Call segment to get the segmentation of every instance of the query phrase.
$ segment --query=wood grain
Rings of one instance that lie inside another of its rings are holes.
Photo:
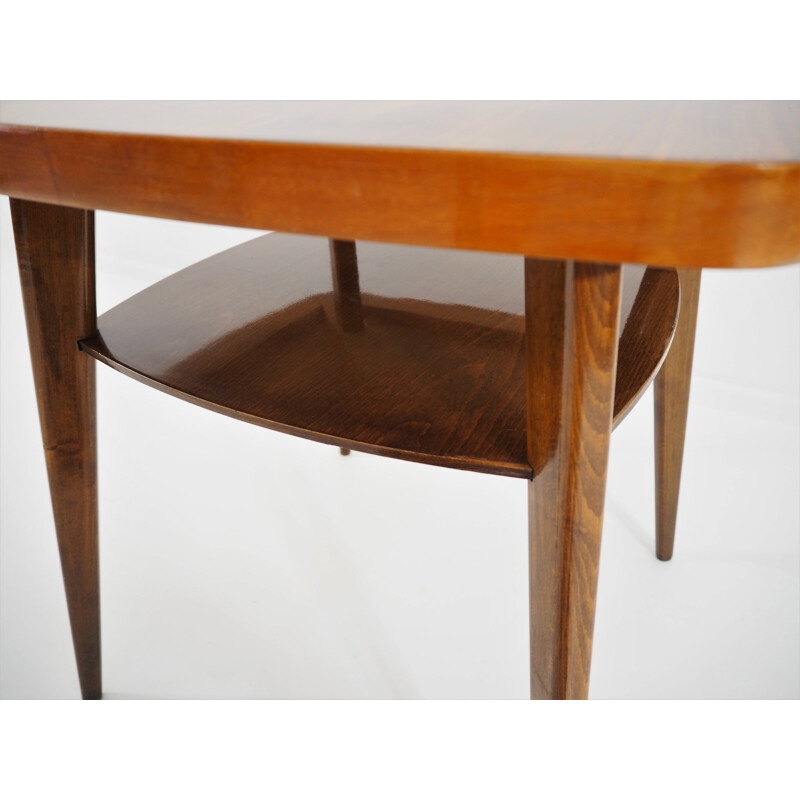
[[[666,285],[674,289],[678,288],[677,271],[654,268],[648,268],[644,273],[636,294],[634,303],[626,317],[620,320],[619,354],[614,409],[614,427],[619,424],[636,403],[642,393],[641,376],[652,369],[653,348],[644,343],[653,342],[671,343],[678,323],[678,318],[673,312],[674,293],[665,291]],[[629,301],[630,290],[625,288],[629,281],[623,280],[623,308]],[[662,349],[662,359],[667,357],[668,348]],[[623,279],[627,278],[628,267],[623,272]]]
[[[151,386],[237,418],[338,446],[442,466],[531,478],[526,446],[524,282],[524,259],[507,256],[358,243],[359,262],[356,267],[354,242],[334,247],[332,288],[327,240],[274,234],[231,249],[160,282],[100,317],[97,336],[80,344],[90,354]],[[666,352],[677,314],[678,286],[674,270],[626,271],[625,305],[633,322],[624,328],[617,405],[626,410],[646,388]]]
[[[94,215],[90,212],[12,199],[11,206],[30,349],[57,536],[82,696],[86,699],[101,698],[101,669],[98,551],[95,378],[95,363],[79,351],[77,341],[95,333],[94,240]]]
[[[17,124],[31,127],[221,139],[363,146],[661,160],[764,163],[800,161],[800,101],[445,101],[431,101],[67,101],[50,102],[3,101],[0,105],[0,124]]]
[[[692,270],[678,270],[681,292],[679,319],[672,345],[654,383],[656,506],[656,554],[661,561],[671,560],[673,554],[679,494],[688,411],[700,286],[701,272]]]
[[[633,124],[642,117],[615,106],[589,114],[584,143],[562,148],[540,146],[524,105],[495,114],[485,112],[477,149],[460,149],[458,131],[469,130],[453,116],[449,128],[430,124],[435,112],[408,111],[405,128],[436,132],[426,138],[399,135],[396,139],[359,135],[360,125],[369,130],[374,114],[365,106],[338,135],[330,124],[331,109],[296,115],[297,140],[216,138],[207,134],[166,135],[0,124],[0,192],[25,199],[157,217],[326,236],[344,240],[365,240],[620,263],[653,263],[681,267],[751,267],[800,261],[800,157],[793,108],[781,116],[779,104],[759,113],[733,115],[738,125],[706,108],[692,132],[706,143],[706,150],[692,150],[680,115],[668,117],[670,124]],[[561,113],[561,131],[574,130],[575,111]],[[260,122],[242,122],[238,136],[257,135]],[[593,129],[604,146],[591,148]],[[609,115],[630,121],[625,126],[608,121]],[[716,152],[721,156],[696,159],[694,154]],[[642,147],[629,146],[647,130]],[[420,143],[389,145],[390,141]]]
[[[344,332],[352,332],[363,331],[364,323],[360,289],[356,245],[353,241],[331,240],[330,241],[331,265],[334,301],[338,323]]]
[[[526,259],[528,451],[534,475],[529,488],[529,513],[531,697],[535,699],[586,699],[588,691],[609,440],[612,422],[620,300],[620,267],[613,265],[559,262]]]
[[[94,372],[85,352],[154,387],[231,416],[340,446],[447,466],[529,478],[531,697],[586,698],[588,690],[609,435],[657,372],[675,330],[678,279],[674,270],[649,269],[639,284],[628,270],[621,293],[620,262],[682,267],[683,315],[656,384],[657,554],[672,556],[701,267],[749,267],[800,262],[800,103],[743,103],[266,104],[243,106],[134,106],[122,104],[0,106],[0,193],[10,194],[39,409],[65,586],[83,697],[101,695]],[[277,236],[227,252],[161,282],[109,312],[95,326],[93,213],[90,208],[173,219],[309,234],[332,240]]]
[[[356,243],[351,241],[336,240],[332,239],[330,243],[331,262],[334,302],[338,322],[342,330],[349,332],[363,331],[364,325],[359,282]],[[340,454],[345,457],[351,453],[350,448],[340,447]]]

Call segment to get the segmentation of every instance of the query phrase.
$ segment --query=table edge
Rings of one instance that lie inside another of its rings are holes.
[[[345,238],[535,255],[543,257],[687,267],[755,267],[800,262],[800,163],[787,161],[718,162],[621,158],[335,144],[124,133],[0,124],[0,193],[27,200],[172,219]],[[117,179],[113,187],[107,180],[112,168]]]

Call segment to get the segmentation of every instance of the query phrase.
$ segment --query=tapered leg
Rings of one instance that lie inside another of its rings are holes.
[[[683,269],[678,271],[681,292],[678,324],[669,352],[654,382],[655,422],[656,527],[656,555],[661,560],[670,560],[673,553],[691,377],[701,274],[700,270]]]
[[[362,331],[364,326],[358,270],[356,243],[350,240],[342,240],[330,239],[329,244],[330,250],[332,279],[337,318],[339,325],[344,332],[355,332]],[[347,456],[351,452],[349,448],[340,447],[340,455]]]
[[[94,334],[96,325],[94,273],[94,212],[11,199],[11,206],[30,349],[57,536],[82,696],[86,699],[101,698],[101,672],[98,560],[96,434],[94,360],[79,351],[77,341]]]
[[[344,332],[357,332],[363,330],[363,317],[359,279],[356,246],[355,241],[330,239],[329,241],[334,298],[338,323]]]
[[[531,698],[536,699],[586,699],[588,690],[609,440],[612,424],[619,318],[620,266],[530,259],[526,259],[526,327],[527,355],[528,453],[534,476],[529,488],[529,549],[531,661]]]

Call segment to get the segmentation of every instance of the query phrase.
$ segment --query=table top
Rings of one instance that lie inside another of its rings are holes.
[[[607,101],[281,101],[259,102],[250,101],[30,102],[0,102],[0,124],[111,132],[210,138],[534,154],[642,159],[726,162],[800,162],[800,102],[738,101]]]
[[[328,236],[588,260],[688,266],[760,266],[800,261],[800,102],[302,102],[169,102],[4,102],[0,104],[0,192],[25,199],[179,219]]]

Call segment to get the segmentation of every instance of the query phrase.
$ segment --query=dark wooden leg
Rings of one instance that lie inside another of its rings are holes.
[[[588,690],[609,440],[612,424],[619,318],[620,266],[612,265],[527,259],[526,264],[526,300],[528,451],[534,477],[529,487],[529,548],[531,660],[531,697],[535,699],[586,699]]]
[[[94,212],[12,199],[11,206],[27,327],[54,516],[82,696],[86,699],[101,698],[101,668],[98,560],[95,376],[93,359],[78,351],[78,340],[95,334],[96,320],[94,274]]]
[[[363,330],[363,316],[359,281],[356,245],[355,241],[330,239],[331,266],[334,297],[338,322],[344,332],[357,332]]]
[[[700,270],[683,269],[678,271],[681,293],[679,319],[671,347],[654,383],[655,429],[656,521],[656,552],[658,559],[666,561],[671,559],[673,552],[691,378],[701,274]]]
[[[330,246],[332,278],[338,323],[344,332],[355,332],[363,330],[363,316],[358,271],[356,245],[355,241],[330,239]],[[341,455],[346,456],[350,454],[350,448],[340,447]]]

